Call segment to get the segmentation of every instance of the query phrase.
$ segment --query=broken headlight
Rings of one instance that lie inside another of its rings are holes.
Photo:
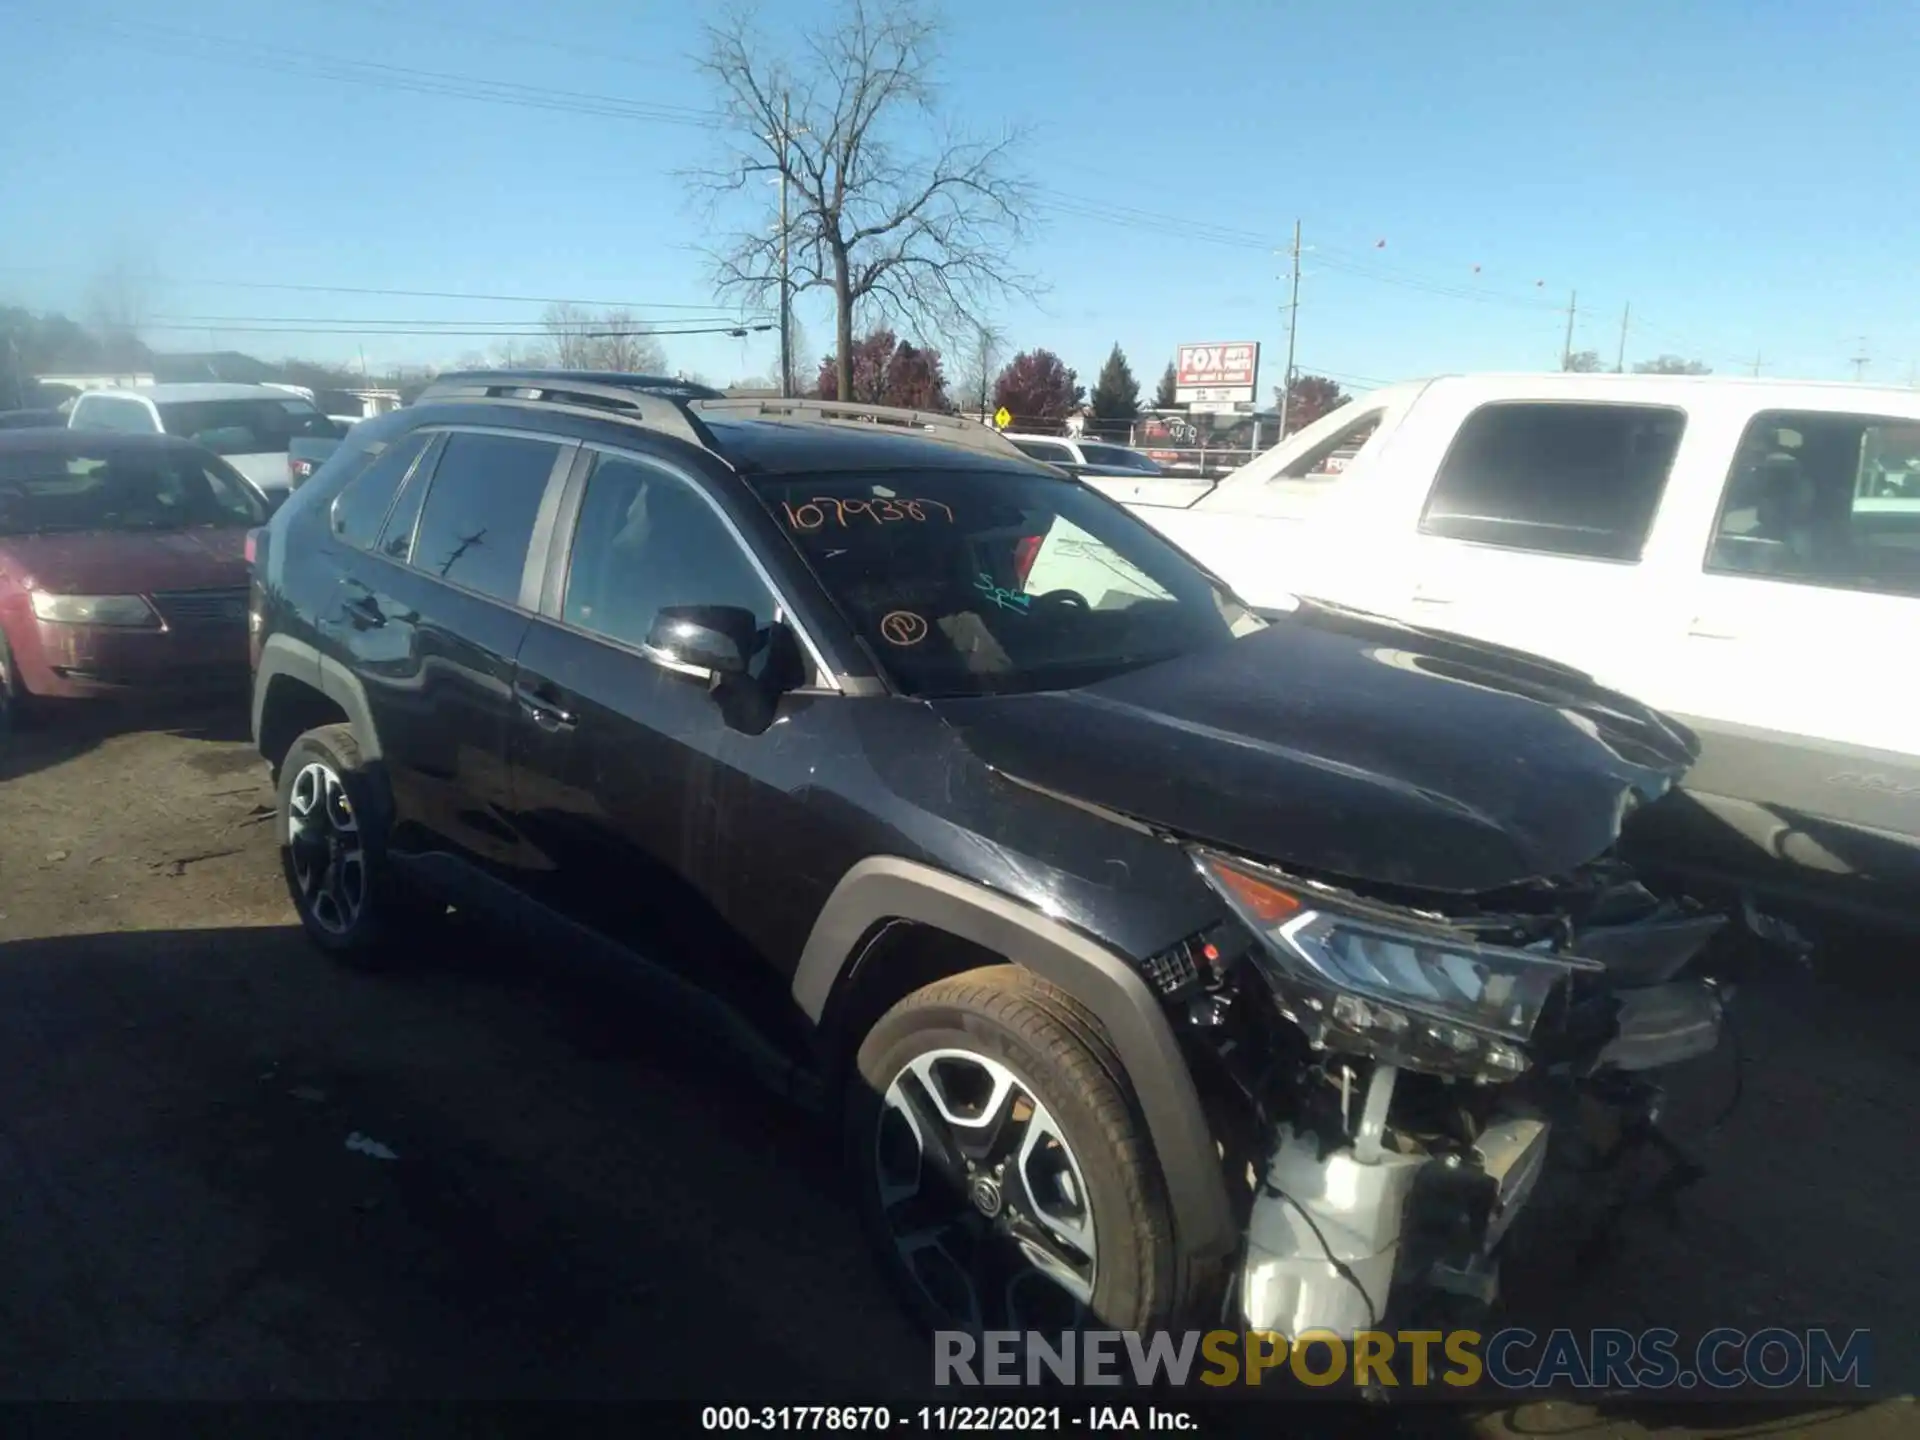
[[[1590,960],[1484,944],[1456,928],[1333,893],[1248,861],[1196,847],[1192,852],[1203,876],[1262,942],[1254,952],[1281,1009],[1317,1046],[1353,1052],[1417,1070],[1490,1079],[1514,1078],[1529,1068],[1526,1043],[1570,972],[1603,968]]]

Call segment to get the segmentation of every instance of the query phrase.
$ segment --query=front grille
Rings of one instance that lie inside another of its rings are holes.
[[[247,621],[249,591],[246,586],[155,593],[151,599],[169,628],[244,627]]]

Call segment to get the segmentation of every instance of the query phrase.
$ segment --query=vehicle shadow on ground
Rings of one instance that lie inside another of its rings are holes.
[[[769,1095],[712,1047],[619,983],[455,923],[437,949],[403,972],[366,976],[329,967],[294,926],[80,936],[0,944],[0,1275],[0,1393],[18,1397],[620,1399],[956,1404],[988,1397],[931,1389],[929,1354],[882,1283],[856,1226],[832,1129]],[[1688,1241],[1666,1237],[1649,1293],[1643,1236],[1616,1281],[1544,1306],[1550,1324],[1627,1323],[1619,1302],[1658,1308],[1673,1285],[1707,1288],[1747,1250],[1690,1260]],[[1420,1434],[1612,1434],[1601,1421],[1544,1423],[1530,1405],[1478,1423],[1466,1410],[1424,1405],[1378,1416]],[[1814,1262],[1894,1269],[1871,1229]],[[1322,1406],[1288,1407],[1288,1433],[1351,1433]],[[1839,1287],[1803,1296],[1816,1313],[1845,1317],[1859,1297]],[[1741,1146],[1732,1180],[1761,1186],[1772,1161]],[[1274,1424],[1257,1399],[1223,1418],[1235,1432]],[[1796,1433],[1789,1407],[1766,1407],[1756,1433]],[[1712,1426],[1721,1407],[1687,1406],[1677,1418]],[[1898,1315],[1862,1314],[1891,1343]]]
[[[409,974],[375,977],[332,970],[291,926],[65,937],[0,945],[0,1274],[0,1392],[22,1397],[428,1398],[881,1400],[922,1389],[931,1368],[868,1259],[844,1197],[833,1138],[676,1036],[671,1022],[635,1009],[616,987],[463,936],[460,952]]]
[[[144,732],[169,732],[185,738],[210,742],[240,742],[251,738],[251,718],[244,702],[176,702],[162,705],[122,704],[59,704],[43,702],[0,734],[0,784],[78,759],[114,736]]]

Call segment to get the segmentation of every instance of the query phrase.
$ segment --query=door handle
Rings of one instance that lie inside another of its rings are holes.
[[[521,685],[515,686],[516,698],[521,708],[533,721],[544,729],[555,730],[570,728],[577,723],[577,715],[557,704],[543,686]]]
[[[1449,605],[1455,602],[1452,596],[1424,585],[1416,585],[1411,598],[1416,603],[1434,605]]]
[[[354,624],[363,628],[376,628],[386,624],[386,618],[372,595],[358,595],[343,602],[343,607]]]

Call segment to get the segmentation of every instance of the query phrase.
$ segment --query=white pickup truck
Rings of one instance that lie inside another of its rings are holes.
[[[1453,376],[1384,388],[1346,405],[1217,483],[1177,477],[1090,478],[1260,607],[1285,608],[1303,594],[1540,654],[1573,666],[1680,719],[1700,735],[1703,756],[1688,778],[1677,847],[1692,868],[1845,907],[1920,911],[1920,472],[1920,390],[1697,377],[1556,374]],[[1072,584],[1067,555],[1038,554],[1027,585],[1035,592]]]

